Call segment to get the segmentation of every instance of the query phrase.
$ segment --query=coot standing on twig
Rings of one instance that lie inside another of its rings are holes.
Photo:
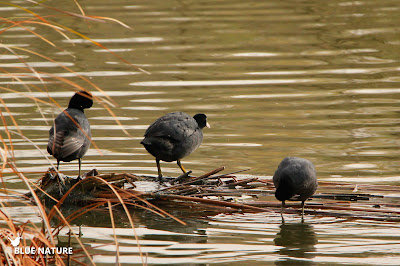
[[[79,163],[79,177],[81,170],[81,159],[90,147],[91,137],[90,124],[84,113],[84,109],[92,107],[93,103],[92,95],[88,92],[82,90],[74,94],[70,100],[68,108],[58,115],[54,122],[52,127],[49,131],[49,139],[47,149],[48,153],[57,159],[57,168],[58,170],[60,161],[67,162],[78,159]]]
[[[301,201],[302,211],[302,220],[304,216],[304,205],[306,200],[314,194],[317,189],[318,185],[315,167],[312,162],[306,159],[294,157],[287,157],[281,161],[273,177],[273,181],[276,188],[275,197],[282,202],[281,215],[283,221],[283,216],[282,212],[285,205],[285,201],[290,199]]]
[[[160,160],[168,162],[176,161],[183,173],[187,173],[181,164],[180,160],[190,154],[199,147],[203,139],[202,129],[205,127],[210,127],[207,121],[207,116],[204,114],[197,114],[193,117],[183,112],[171,112],[159,118],[149,126],[145,133],[144,138],[141,143],[149,153],[155,157],[158,170],[158,176],[160,183],[162,179],[162,174],[160,166]]]

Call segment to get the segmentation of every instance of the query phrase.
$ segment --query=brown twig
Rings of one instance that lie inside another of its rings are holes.
[[[246,179],[231,183],[226,184],[220,187],[233,187],[241,185],[245,185],[246,184],[257,180],[257,178],[248,178],[250,179]]]
[[[189,177],[189,176],[192,172],[190,169],[188,172],[184,173],[175,179],[171,180],[170,183],[171,184],[173,184],[181,180],[181,179]]]
[[[195,197],[185,196],[166,194],[155,194],[151,193],[150,195],[154,197],[156,199],[162,199],[166,200],[171,199],[177,200],[188,201],[204,203],[212,205],[222,206],[236,208],[234,209],[249,210],[268,212],[272,211],[269,209],[257,207],[245,204],[234,203],[225,201],[214,200]]]
[[[163,215],[167,215],[159,206],[167,206],[173,208],[180,206],[187,209],[195,207],[200,210],[199,214],[206,212],[233,212],[237,211],[256,212],[280,212],[281,202],[274,200],[270,202],[257,200],[245,202],[241,202],[204,198],[208,197],[228,197],[233,199],[246,195],[256,197],[266,196],[272,198],[275,190],[271,179],[261,179],[254,177],[236,180],[232,173],[216,176],[214,175],[225,168],[220,167],[201,176],[191,179],[186,182],[161,189],[151,193],[146,193],[136,190],[132,181],[141,180],[149,180],[149,176],[137,176],[133,174],[106,174],[100,175],[108,184],[96,181],[94,177],[79,182],[85,185],[90,193],[92,188],[96,188],[93,192],[95,197],[87,202],[105,202],[120,203],[120,199],[116,199],[115,192],[110,190],[110,186],[117,192],[120,198],[133,207],[148,209]],[[356,184],[327,182],[321,181],[318,193],[312,197],[313,201],[306,203],[306,212],[319,216],[331,216],[349,219],[387,220],[394,221],[400,220],[400,203],[397,196],[391,197],[379,194],[378,191],[384,193],[388,191],[400,191],[396,187],[380,185],[378,189],[374,186],[366,185],[358,185],[358,193],[350,193],[354,188]],[[290,213],[298,213],[300,204],[290,204],[283,212]],[[225,177],[233,178],[221,186],[216,179]],[[120,183],[130,181],[132,187],[125,189]],[[180,178],[185,178],[188,174],[182,174]],[[244,188],[234,188],[240,185]],[[374,194],[367,193],[374,190]],[[322,193],[327,190],[331,193]],[[198,182],[207,180],[206,182]],[[359,193],[361,191],[366,193]]]
[[[177,185],[169,187],[164,188],[157,191],[155,192],[159,192],[176,188],[180,186],[191,184],[206,178],[225,169],[225,167],[220,167],[201,176],[193,179],[190,181]]]

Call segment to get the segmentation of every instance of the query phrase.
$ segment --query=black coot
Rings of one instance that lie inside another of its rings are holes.
[[[149,153],[155,157],[158,170],[158,177],[161,182],[162,176],[160,165],[160,160],[168,162],[177,161],[178,165],[185,174],[186,170],[182,166],[180,160],[190,154],[199,147],[203,139],[202,129],[205,127],[210,127],[207,121],[207,116],[204,114],[197,114],[193,117],[183,112],[171,112],[159,118],[149,126],[145,133],[144,138],[141,143]]]
[[[84,113],[84,109],[89,108],[93,105],[92,95],[86,91],[79,91],[74,94],[69,103],[68,108],[57,116],[52,127],[49,132],[49,139],[47,149],[48,153],[57,159],[57,168],[58,170],[60,161],[67,162],[77,159],[79,160],[79,175],[80,177],[81,165],[81,159],[90,147],[91,132],[89,122]]]
[[[282,211],[285,205],[285,201],[290,199],[301,201],[302,211],[302,218],[304,215],[304,205],[306,200],[314,194],[317,189],[318,185],[315,167],[312,162],[306,159],[294,157],[285,157],[279,165],[273,177],[273,181],[276,188],[275,197],[282,202]]]

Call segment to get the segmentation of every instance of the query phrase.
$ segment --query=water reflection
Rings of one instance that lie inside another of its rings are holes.
[[[180,219],[188,225],[183,225],[172,218],[159,215],[151,211],[139,208],[130,208],[131,218],[136,228],[145,228],[150,232],[169,232],[167,233],[175,239],[169,239],[172,241],[177,241],[182,235],[187,235],[183,238],[187,238],[188,234],[194,237],[189,242],[196,238],[200,238],[193,242],[201,242],[205,243],[204,238],[206,234],[204,228],[208,228],[208,222],[200,218],[206,215],[211,215],[216,213],[202,211],[205,213],[198,212],[190,213],[186,208],[173,209],[167,208],[169,214]],[[73,225],[89,227],[102,227],[111,228],[111,222],[108,209],[100,208],[85,213],[72,222]],[[118,206],[113,208],[114,221],[116,228],[130,228],[131,225],[126,213],[123,208]],[[61,211],[65,217],[75,212],[82,207],[78,207],[69,205],[62,208]],[[152,239],[152,234],[144,234],[142,239]],[[53,225],[57,225],[57,220],[53,220]]]
[[[165,235],[161,240],[168,241],[173,241],[181,243],[192,243],[193,245],[200,243],[204,244],[207,243],[207,237],[206,233],[204,229],[199,230],[199,228],[207,227],[206,222],[200,220],[194,219],[184,219],[187,224],[188,225],[184,226],[175,221],[171,219],[166,219],[149,211],[144,211],[134,217],[141,220],[143,225],[144,223],[148,229],[153,229],[159,231],[167,231],[171,233]],[[160,240],[159,235],[146,234],[142,239],[147,240]],[[178,211],[170,211],[170,213],[176,217],[183,218],[182,212]],[[193,250],[198,249],[194,246],[192,248]]]
[[[312,225],[305,223],[297,223],[293,224],[283,223],[280,227],[280,231],[276,235],[274,242],[277,247],[280,247],[277,253],[282,257],[274,263],[277,265],[293,265],[294,262],[297,265],[311,265],[314,263],[310,259],[315,258],[316,245],[318,242],[317,236]]]

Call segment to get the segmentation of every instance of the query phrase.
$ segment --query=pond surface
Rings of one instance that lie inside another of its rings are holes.
[[[116,18],[133,28],[127,29],[111,21],[104,23],[63,16],[51,20],[72,28],[100,43],[119,56],[150,73],[142,72],[90,42],[69,34],[70,40],[64,40],[56,31],[32,25],[35,30],[64,50],[55,48],[22,30],[11,30],[1,35],[1,43],[32,50],[45,54],[59,63],[50,63],[35,55],[24,54],[23,59],[38,71],[52,74],[44,77],[45,86],[36,78],[19,69],[25,66],[21,59],[4,52],[0,56],[0,69],[20,74],[21,81],[13,80],[6,74],[0,74],[0,85],[48,100],[47,95],[39,92],[29,93],[24,85],[36,85],[47,91],[64,109],[73,93],[68,85],[60,83],[50,75],[67,78],[102,97],[100,92],[62,67],[67,67],[100,87],[117,104],[111,108],[129,135],[125,134],[102,104],[98,102],[86,112],[92,126],[93,139],[98,148],[92,146],[83,160],[83,170],[96,168],[101,172],[126,172],[156,175],[157,169],[153,157],[139,144],[148,125],[163,114],[179,110],[191,114],[206,113],[212,129],[204,129],[204,141],[198,150],[183,160],[181,164],[198,175],[224,165],[228,172],[251,168],[246,174],[271,177],[279,163],[286,156],[304,157],[314,162],[320,180],[326,181],[399,185],[400,107],[400,30],[398,26],[400,10],[397,0],[323,1],[225,1],[144,1],[128,0],[110,1],[80,1],[86,14]],[[400,260],[400,224],[307,216],[303,225],[297,215],[287,215],[286,224],[282,225],[279,214],[263,213],[189,217],[177,212],[177,216],[189,223],[188,227],[141,211],[134,216],[142,250],[149,264],[185,264],[256,265],[341,265],[398,265]],[[60,109],[36,103],[23,95],[3,90],[0,95],[17,121],[22,132],[45,153],[50,125]],[[34,180],[49,168],[49,163],[34,145],[15,135],[14,146],[18,169]],[[113,232],[107,214],[88,216],[82,222],[83,242],[91,246],[113,242]],[[120,243],[121,260],[127,264],[141,263],[136,241],[128,222],[121,216],[117,231]],[[93,258],[99,264],[110,265],[115,262],[115,245],[100,247],[101,252]],[[19,219],[37,220],[36,213],[29,208],[11,207],[9,211]],[[27,16],[25,12],[13,7],[0,7],[1,17]],[[26,188],[16,176],[6,176],[7,187],[24,192]],[[163,174],[177,176],[181,172],[175,163],[162,163]],[[74,174],[77,170],[77,162],[61,163],[63,173]],[[57,7],[80,13],[72,1],[57,1]],[[30,7],[40,13],[42,7]],[[11,1],[22,6],[24,1]]]

